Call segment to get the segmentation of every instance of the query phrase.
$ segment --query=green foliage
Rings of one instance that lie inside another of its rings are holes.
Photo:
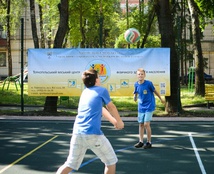
[[[106,1],[94,0],[69,0],[69,30],[65,39],[67,46],[65,47],[91,47],[89,48],[99,47],[100,43],[101,33],[102,35],[103,43],[103,47],[108,48],[124,48],[128,46],[123,37],[123,35],[127,28],[127,22],[126,15],[121,13],[120,4],[120,0],[110,0]],[[50,1],[46,0],[35,0],[36,3],[35,6],[37,10],[39,4],[42,9],[43,26],[39,27],[39,16],[38,11],[36,11],[37,21],[37,28],[42,28],[46,38],[46,42],[51,40],[53,41],[58,27],[59,17],[59,12],[58,5],[60,2],[60,0],[54,0]],[[138,8],[132,8],[129,14],[129,21],[130,27],[137,28],[140,32],[142,37],[144,36],[146,27],[148,22],[148,11],[150,7],[142,5],[142,8],[147,10],[140,13]],[[18,28],[20,24],[20,17],[27,7],[29,8],[25,0],[21,0],[19,1],[12,1],[11,4],[11,22],[11,27],[12,35],[15,35]],[[0,23],[4,26],[6,26],[6,10],[3,4],[0,8],[1,15],[0,18]],[[155,38],[152,36],[150,40],[149,47],[156,47]],[[154,25],[149,33],[156,33],[156,26]],[[134,43],[130,48],[135,48],[138,46]],[[102,34],[100,28],[100,27],[102,27]]]
[[[12,82],[10,85],[8,90],[6,89],[6,85],[3,91],[2,88],[2,84],[0,83],[1,84],[0,93],[1,98],[0,99],[0,104],[9,105],[7,104],[14,105],[20,105],[21,101],[20,88],[19,86],[18,92],[16,89],[14,84]],[[30,106],[28,105],[35,106],[43,106],[45,102],[45,96],[28,96],[28,84],[24,84],[24,96],[23,94],[24,100],[24,104]],[[68,106],[68,103],[63,101],[61,106],[73,108],[77,108],[79,99],[79,97],[71,97]],[[60,106],[60,104],[58,101],[58,105]]]
[[[182,103],[183,106],[185,106],[199,104],[201,104],[206,103],[205,98],[200,96],[196,96],[195,97],[194,92],[189,91],[186,87],[181,87],[181,96],[180,94]]]
[[[20,19],[24,14],[24,9],[27,5],[27,4],[25,0],[21,0],[17,1],[11,1],[10,10],[11,8],[9,16],[10,18],[10,26],[11,34],[14,35],[16,34],[17,30],[20,26]],[[6,1],[4,4],[0,3],[0,26],[1,24],[6,32],[7,20],[7,6]],[[2,0],[1,2],[3,2]]]
[[[116,39],[115,44],[115,48],[126,48],[127,44],[126,40],[125,42],[124,34],[120,34],[122,35],[118,35],[120,36]]]
[[[112,30],[115,32],[110,33],[112,28],[114,28],[115,24],[115,19],[116,17],[118,22],[118,14],[114,11],[118,11],[120,10],[114,8],[118,8],[118,1],[113,0],[107,1],[83,0],[85,1],[72,1],[71,0],[69,10],[70,8],[69,26],[70,30],[69,31],[69,39],[71,43],[70,47],[78,47],[81,42],[81,47],[88,47],[92,48],[95,47],[99,47],[100,37],[100,29],[101,25],[103,27],[102,32],[102,36],[104,40],[105,38],[104,42],[106,46],[104,47],[112,47],[112,42],[114,41],[116,28]],[[112,34],[114,35],[109,35]]]
[[[20,93],[20,89],[17,91],[14,84],[10,84],[9,90],[4,89],[3,91],[2,89],[2,85],[1,83],[0,94],[1,98],[0,99],[0,105],[20,105],[21,101]],[[183,86],[182,88],[181,86],[181,98],[182,106],[194,105],[199,104],[205,104],[206,102],[204,98],[199,96],[195,96],[193,92],[188,91],[187,87]],[[123,97],[119,96],[121,97],[112,97],[113,102],[117,107],[119,111],[137,111],[137,103],[135,102],[134,101],[132,96],[128,97]],[[45,97],[41,96],[28,96],[28,85],[24,83],[24,105],[27,106],[37,106],[43,107],[45,101]],[[58,102],[58,106],[59,110],[63,110],[63,108],[72,109],[77,109],[79,100],[79,97],[70,97],[69,102],[69,104],[67,101],[63,101],[62,100],[61,105],[59,99]],[[156,105],[157,105],[156,109],[155,114],[158,115],[166,114],[164,110],[164,106],[156,96]],[[13,111],[7,111],[8,113]]]
[[[214,15],[214,1],[212,0],[195,0],[196,3],[199,11],[198,14],[199,12],[200,26],[202,30],[203,30],[207,24],[211,23],[213,19]]]
[[[145,45],[145,48],[149,48],[154,47],[152,48],[156,47],[160,47],[161,45],[161,36],[159,35],[149,35],[147,39],[147,41]]]
[[[130,44],[130,48],[137,48],[145,36],[146,35],[146,31],[148,26],[149,20],[150,11],[152,10],[152,5],[153,4],[149,3],[145,5],[144,6],[143,4],[141,8],[144,10],[140,11],[138,7],[135,7],[131,8],[128,14],[128,18],[129,24],[128,28],[134,28],[138,29],[141,35],[140,43]],[[126,48],[128,44],[125,40],[124,38],[124,34],[127,29],[127,18],[126,14],[123,14],[121,17],[120,21],[118,23],[118,27],[120,30],[120,34],[117,38],[115,42],[115,48]],[[150,47],[160,47],[160,35],[157,35],[156,17],[150,29],[149,34],[150,34],[146,41],[145,47],[149,48]]]
[[[42,27],[45,34],[46,39],[49,40],[54,40],[56,29],[57,31],[59,20],[59,14],[58,5],[60,2],[60,0],[54,0],[50,1],[46,0],[38,0],[34,1],[38,4],[35,5],[40,5],[42,8],[42,15],[43,25]],[[39,24],[39,19],[37,19],[38,23]],[[35,14],[38,16],[39,16],[39,14]],[[39,26],[38,24],[38,28]]]
[[[214,1],[212,0],[195,0],[200,10],[204,15],[207,19],[208,18],[212,19],[214,16]]]

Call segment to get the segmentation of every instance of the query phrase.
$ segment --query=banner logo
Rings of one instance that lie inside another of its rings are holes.
[[[103,84],[107,82],[110,77],[111,74],[109,66],[105,61],[99,60],[94,60],[90,62],[89,63],[86,68],[86,69],[90,70],[93,69],[97,71],[101,80],[102,85]]]

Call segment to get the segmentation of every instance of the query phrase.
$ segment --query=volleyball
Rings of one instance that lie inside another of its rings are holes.
[[[124,35],[126,41],[131,44],[138,42],[140,39],[140,34],[138,30],[134,28],[130,28],[127,30],[126,31]]]

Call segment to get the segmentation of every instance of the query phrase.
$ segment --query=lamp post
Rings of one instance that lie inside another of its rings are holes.
[[[24,58],[23,60],[24,56],[24,44],[23,46],[24,42],[24,18],[21,18],[21,113],[23,116],[24,112],[24,86],[23,79],[24,65],[23,66]]]
[[[127,29],[129,29],[129,2],[130,1],[126,0],[126,19],[127,25]],[[130,44],[128,42],[128,48],[130,48]]]
[[[181,17],[182,19],[181,9],[178,9],[177,18],[177,22],[176,20],[177,26],[177,53],[178,63],[179,61],[178,66],[178,76],[177,80],[178,79],[177,83],[178,87],[178,95],[177,93],[178,97],[178,101],[180,101],[180,64],[182,63],[181,60],[181,47],[182,33],[182,29],[181,25],[182,27],[181,23],[182,21]],[[180,102],[177,102],[178,104],[177,108],[177,112],[178,116],[179,116],[181,108]]]

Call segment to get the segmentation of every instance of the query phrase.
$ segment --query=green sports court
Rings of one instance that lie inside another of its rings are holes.
[[[134,120],[125,121],[125,128],[119,131],[114,129],[109,122],[103,121],[102,126],[103,131],[113,145],[119,160],[117,166],[117,174],[141,174],[145,173],[150,174],[187,174],[191,173],[198,174],[212,174],[214,169],[213,165],[214,157],[214,121],[174,121],[172,117],[169,121],[154,121],[151,123],[153,136],[152,140],[153,146],[151,149],[135,148],[133,146],[138,140],[138,123]],[[33,117],[29,119],[0,119],[0,174],[54,174],[59,166],[64,163],[68,153],[71,134],[74,119],[59,120],[55,119],[49,120],[34,119]],[[71,173],[84,174],[102,174],[104,167],[100,160],[89,150],[88,150],[80,169]]]

